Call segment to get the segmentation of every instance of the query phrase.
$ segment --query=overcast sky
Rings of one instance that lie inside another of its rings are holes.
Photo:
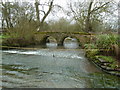
[[[46,19],[48,21],[48,20],[58,20],[59,18],[64,17],[64,18],[68,18],[69,19],[62,11],[56,11],[55,16],[53,16],[53,14],[51,14]],[[65,9],[67,8],[67,4],[70,0],[54,0],[54,4],[56,4],[62,6]],[[18,2],[31,2],[31,3],[34,3],[35,2],[35,0],[0,0],[0,3],[1,1],[7,2],[7,1],[14,2],[14,1],[18,1]],[[40,3],[43,3],[49,1],[49,0],[40,0]],[[107,1],[107,0],[96,0],[96,1]],[[119,0],[114,0],[114,1],[119,2]],[[78,1],[78,0],[72,0],[72,1]],[[84,1],[90,1],[90,0],[84,0]],[[83,1],[83,0],[79,0],[79,1]],[[0,24],[1,24],[1,20],[0,20]],[[47,10],[47,8],[45,8]],[[109,1],[109,0],[108,0]],[[1,17],[1,16],[0,16]]]

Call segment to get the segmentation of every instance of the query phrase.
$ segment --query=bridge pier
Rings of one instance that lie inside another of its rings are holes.
[[[62,43],[58,43],[58,46],[63,46],[63,44]]]

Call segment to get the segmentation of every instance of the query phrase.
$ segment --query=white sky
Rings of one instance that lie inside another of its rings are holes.
[[[64,17],[64,18],[69,18],[62,11],[56,11],[57,12],[54,17],[51,13],[46,19],[48,21],[48,20],[58,20],[59,18]],[[69,2],[69,0],[54,0],[54,4],[57,4],[61,6],[65,9],[67,8],[67,2]],[[18,2],[32,2],[33,3],[35,2],[35,0],[0,0],[0,2],[3,1],[4,2],[10,1],[10,2],[15,2],[15,1],[18,1]],[[43,3],[49,1],[49,0],[40,0],[41,3]],[[107,0],[96,0],[96,1],[102,1],[103,2],[103,1],[107,1]],[[113,0],[116,1],[118,4],[119,0]],[[72,1],[78,1],[78,0],[72,0]],[[1,20],[0,20],[0,25],[1,25]],[[79,0],[79,1],[83,1],[83,0]],[[86,1],[90,1],[90,0],[86,0]],[[47,10],[47,8],[45,8]],[[109,0],[108,0],[109,1]],[[0,17],[1,17],[1,16]]]

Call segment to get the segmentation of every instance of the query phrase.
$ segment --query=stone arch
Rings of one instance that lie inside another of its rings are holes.
[[[60,43],[58,44],[63,46],[64,42],[67,37],[75,38],[77,41],[80,47],[81,43],[80,45],[81,42],[79,38],[73,35],[65,35],[67,36],[63,36],[59,42]]]
[[[57,41],[55,37],[54,39],[54,37],[50,35],[47,35],[43,37],[41,41],[41,44],[44,45],[48,42],[48,43],[54,41],[58,42]]]

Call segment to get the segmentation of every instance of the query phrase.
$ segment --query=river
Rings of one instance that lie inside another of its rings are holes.
[[[115,76],[109,75],[103,72],[92,63],[84,56],[85,54],[84,50],[80,49],[78,49],[78,47],[76,43],[68,43],[64,44],[64,48],[58,48],[56,43],[49,44],[48,42],[47,47],[48,48],[40,48],[37,50],[18,50],[14,49],[10,50],[2,50],[2,64],[0,65],[2,69],[2,75],[0,76],[2,80],[2,82],[1,87],[8,88],[55,88],[120,88],[120,78]]]

